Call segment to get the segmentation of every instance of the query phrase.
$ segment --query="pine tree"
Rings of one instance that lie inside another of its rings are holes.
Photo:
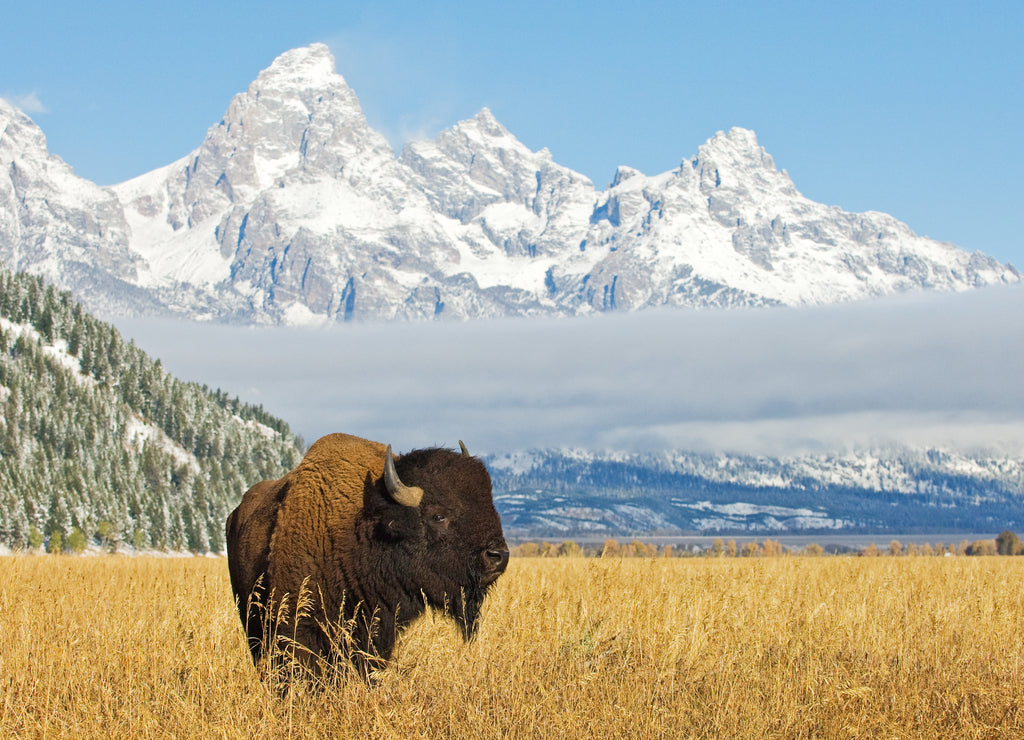
[[[14,547],[41,546],[47,537],[52,550],[74,545],[93,531],[103,547],[119,542],[207,551],[223,549],[223,522],[243,491],[258,478],[277,478],[301,458],[300,444],[285,423],[226,394],[173,378],[131,342],[125,342],[114,328],[89,316],[71,296],[48,287],[38,278],[0,271],[0,315],[15,326],[0,334],[0,543]],[[80,367],[70,369],[50,356],[50,348],[64,342]],[[277,432],[271,440],[246,425],[256,420]],[[188,466],[178,461],[184,454],[192,456]]]

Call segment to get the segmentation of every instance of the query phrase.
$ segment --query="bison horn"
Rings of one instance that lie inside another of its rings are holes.
[[[471,456],[466,446],[461,439],[459,440],[459,444],[461,451],[463,457],[469,457]]]
[[[384,473],[384,479],[386,488],[389,494],[395,502],[403,506],[418,507],[423,495],[423,490],[418,487],[404,485],[398,476],[395,466],[391,445],[387,446]]]

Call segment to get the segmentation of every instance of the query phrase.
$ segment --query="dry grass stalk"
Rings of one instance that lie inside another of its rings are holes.
[[[404,635],[392,666],[371,686],[338,671],[319,690],[302,683],[283,695],[251,665],[222,559],[77,558],[54,556],[0,557],[0,737],[237,738],[373,737],[377,738],[694,737],[913,737],[1024,737],[1024,558],[838,558],[599,560],[515,560],[488,600],[478,640],[465,647],[451,622],[430,613]]]

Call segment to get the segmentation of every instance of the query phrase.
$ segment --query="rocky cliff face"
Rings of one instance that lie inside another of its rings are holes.
[[[554,162],[547,151],[531,152],[486,110],[440,134],[436,140],[409,143],[399,157],[368,123],[325,45],[315,45],[282,54],[233,100],[197,150],[173,164],[112,188],[103,189],[74,176],[65,163],[47,154],[44,137],[29,119],[8,106],[1,107],[0,253],[9,266],[45,274],[103,313],[173,313],[214,319],[263,323],[313,323],[345,320],[589,313],[659,306],[801,305],[848,300],[919,288],[954,290],[1021,279],[1016,270],[987,257],[916,236],[896,219],[881,213],[854,214],[806,200],[746,129],[717,134],[676,169],[652,177],[622,166],[607,191],[598,191],[586,177]]]
[[[66,163],[48,152],[44,135],[27,116],[0,99],[0,258],[10,269],[43,275],[50,282],[74,291],[87,302],[108,305],[123,312],[138,311],[158,313],[162,307],[146,290],[137,287],[138,272],[145,264],[129,245],[130,233],[121,204],[114,193],[76,176]]]

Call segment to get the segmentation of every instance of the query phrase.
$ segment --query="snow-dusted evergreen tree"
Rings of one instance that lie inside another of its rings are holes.
[[[39,533],[48,541],[77,542],[76,528],[97,544],[114,547],[117,543],[200,552],[223,550],[225,518],[247,488],[257,480],[277,477],[300,460],[302,444],[282,421],[221,391],[177,380],[111,326],[91,317],[69,294],[46,285],[41,278],[0,270],[0,505],[0,543],[17,549],[38,543]]]

